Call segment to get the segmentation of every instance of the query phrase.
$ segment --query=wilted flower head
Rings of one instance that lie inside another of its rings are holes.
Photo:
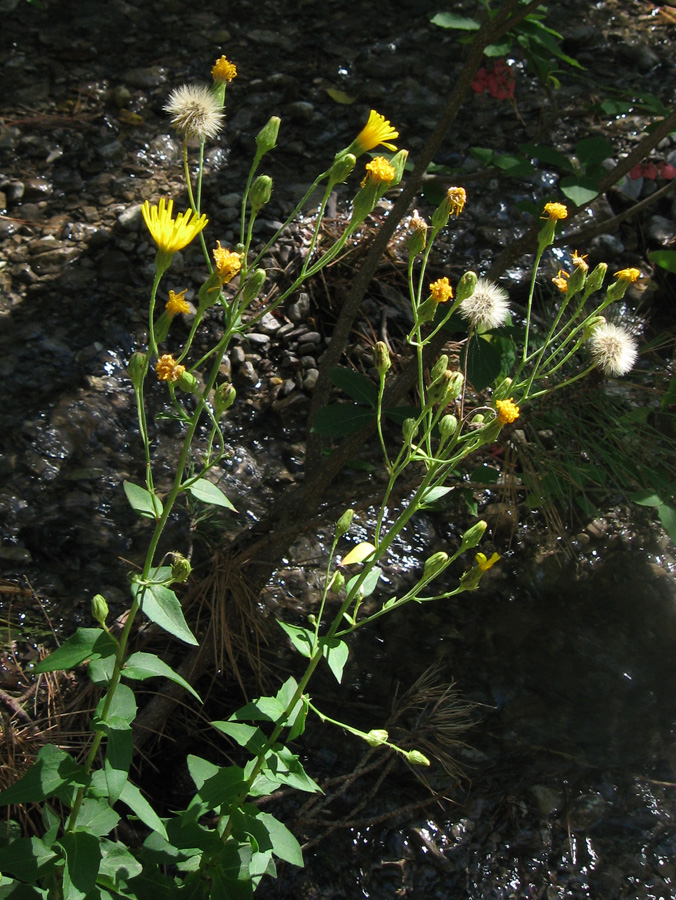
[[[372,109],[366,124],[348,150],[356,156],[381,145],[392,151],[396,151],[396,146],[388,142],[399,137],[399,132],[391,126],[391,122]]]
[[[158,360],[156,366],[156,371],[158,379],[167,381],[171,383],[176,383],[184,374],[186,370],[184,366],[178,363],[171,354],[164,354]]]
[[[473,327],[496,328],[504,323],[509,312],[508,295],[506,291],[493,282],[485,278],[478,278],[474,292],[461,303],[459,309],[461,314]]]
[[[624,375],[632,368],[638,355],[638,351],[635,340],[627,330],[606,321],[595,328],[589,340],[589,346],[593,362],[607,375]]]
[[[446,302],[453,297],[453,290],[447,277],[443,277],[434,282],[429,285],[430,296],[438,303]]]
[[[190,312],[190,307],[185,298],[188,289],[186,289],[176,294],[173,290],[169,290],[169,299],[166,304],[165,309],[168,315],[172,317],[180,313],[186,314]]]
[[[201,142],[215,137],[220,130],[223,120],[223,113],[218,99],[210,89],[206,87],[193,85],[183,85],[171,92],[164,109],[172,118],[172,126],[185,138],[198,138]]]
[[[456,215],[456,217],[462,212],[467,199],[466,189],[460,187],[450,187],[447,192],[447,200],[450,205],[450,213]]]
[[[228,60],[225,56],[221,56],[216,62],[212,68],[212,76],[215,82],[231,82],[237,75],[237,69],[235,65]]]
[[[570,276],[570,273],[560,269],[555,277],[552,278],[552,281],[561,293],[566,293],[568,290],[568,280]]]
[[[541,218],[547,218],[551,220],[561,220],[567,218],[568,214],[567,207],[563,204],[556,202],[547,202],[544,207],[544,211],[545,215]]]
[[[366,164],[366,175],[361,183],[362,188],[369,182],[379,184],[392,182],[396,176],[396,172],[393,166],[383,157],[374,157],[370,162]]]
[[[520,408],[513,402],[513,398],[503,400],[496,400],[496,407],[500,424],[511,424],[520,416]]]

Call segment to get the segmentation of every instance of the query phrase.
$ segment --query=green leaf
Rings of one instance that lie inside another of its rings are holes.
[[[576,144],[575,153],[581,166],[586,169],[597,165],[614,155],[615,149],[611,143],[605,138],[601,137],[595,138],[587,138],[580,141]]]
[[[143,870],[142,864],[134,857],[124,845],[118,842],[104,840],[100,842],[102,859],[98,875],[109,877],[116,888],[126,887],[127,881],[139,875]]]
[[[499,480],[500,474],[500,470],[485,464],[471,471],[470,478],[471,481],[479,484],[495,484]]]
[[[488,44],[484,49],[484,55],[489,58],[498,58],[506,56],[509,52],[513,42],[507,38],[503,42],[496,44]]]
[[[66,861],[63,873],[63,900],[82,900],[88,893],[94,889],[101,859],[98,837],[81,831],[64,834],[59,842],[65,853]]]
[[[355,433],[374,422],[374,414],[372,410],[368,410],[355,404],[331,404],[320,409],[313,421],[311,432],[329,437],[340,437]]]
[[[105,725],[107,737],[106,755],[104,763],[104,771],[111,805],[120,798],[123,789],[128,779],[128,775],[133,755],[133,741],[131,727],[123,718],[108,719]]]
[[[370,596],[376,588],[382,570],[377,567],[373,567],[364,579],[361,585],[361,589],[364,598]],[[346,584],[346,593],[350,593],[356,583],[361,576],[361,573],[348,580]]]
[[[420,413],[420,408],[406,405],[388,408],[383,411],[385,417],[401,427],[406,418],[411,418],[416,419]]]
[[[114,638],[102,629],[98,628],[78,628],[75,633],[69,638],[55,651],[36,665],[33,672],[40,673],[74,668],[89,659],[98,659],[112,656],[116,653],[118,645]]]
[[[353,547],[341,561],[341,566],[346,566],[363,562],[371,556],[372,556],[376,549],[374,545],[368,542],[361,542]]]
[[[451,491],[453,487],[437,486],[426,491],[420,502],[420,509],[430,509],[438,507],[439,501]]]
[[[49,893],[48,889],[41,889],[31,884],[28,884],[12,879],[5,878],[0,879],[0,900],[32,900],[47,900]]]
[[[116,827],[121,818],[111,807],[105,799],[97,799],[85,798],[82,803],[76,824],[75,831],[86,831],[100,837],[108,835],[112,829]],[[111,798],[111,803],[116,802]]]
[[[495,156],[496,155],[494,150],[487,148],[475,147],[471,147],[469,152],[473,156],[485,167],[486,167],[492,164]]]
[[[578,179],[573,176],[568,176],[560,181],[560,188],[563,194],[577,206],[583,206],[595,198],[598,194],[598,178],[588,181],[584,179]]]
[[[265,744],[267,738],[260,728],[239,722],[213,721],[211,725],[230,737],[253,754],[257,754]]]
[[[288,737],[288,741],[292,741],[304,733],[307,718],[309,710],[309,698],[304,695],[301,698],[296,708],[289,717],[286,724],[289,729]]]
[[[284,630],[296,650],[304,657],[310,658],[311,654],[311,650],[315,633],[306,628],[285,623],[277,620],[277,624]]]
[[[200,478],[188,485],[185,489],[191,493],[197,499],[208,504],[224,507],[236,512],[237,510],[221,489],[211,482],[204,478]]]
[[[191,801],[186,812],[186,817],[189,822],[191,816],[198,818],[208,810],[216,809],[222,805],[229,806],[242,792],[247,786],[242,769],[236,765],[226,767],[219,767],[216,772],[205,780]],[[189,757],[188,765],[192,775],[193,775]]]
[[[504,154],[495,156],[492,161],[492,163],[509,175],[518,177],[531,175],[535,170],[535,168],[528,158],[518,156]]]
[[[123,677],[135,680],[143,680],[155,677],[163,677],[183,687],[201,703],[201,697],[189,683],[166,663],[160,659],[156,655],[139,651],[130,656],[124,666],[121,673]]]
[[[114,694],[104,721],[101,718],[106,697],[102,697],[97,705],[95,714],[103,724],[113,721],[119,718],[128,724],[134,721],[137,711],[137,706],[135,696],[132,690],[127,685],[119,684]]]
[[[462,365],[466,367],[468,381],[478,393],[491,385],[500,374],[502,366],[501,352],[491,342],[480,336],[476,336],[467,344],[463,353]]]
[[[642,506],[655,507],[659,507],[663,505],[663,500],[654,490],[648,489],[643,489],[629,494],[629,500]]]
[[[353,400],[375,407],[377,402],[378,392],[377,386],[365,375],[343,367],[334,367],[329,372],[330,379],[334,385],[343,391]]]
[[[152,494],[145,488],[127,481],[125,481],[123,487],[129,503],[134,510],[144,517],[155,519],[160,519],[163,511],[162,503],[156,494]]]
[[[197,646],[198,642],[190,630],[185,620],[180,603],[174,591],[162,585],[151,584],[144,586],[136,582],[132,584],[132,593],[136,598],[139,593],[142,597],[142,611],[149,619],[169,633],[188,644]]]
[[[150,829],[157,832],[165,838],[167,838],[166,828],[149,803],[143,796],[137,787],[127,780],[120,794],[120,800],[131,809],[134,814]]]
[[[648,258],[662,268],[672,273],[676,273],[676,250],[656,250],[648,253]]]
[[[276,747],[268,753],[265,760],[265,768],[278,780],[282,783],[305,792],[322,792],[320,787],[307,775],[297,756],[286,747]]]
[[[552,147],[532,144],[524,144],[519,147],[521,152],[529,156],[537,158],[541,163],[549,164],[567,171],[574,171],[574,167],[569,158],[559,151]]]
[[[439,12],[430,20],[433,25],[447,29],[466,30],[473,31],[479,29],[479,22],[472,18],[461,16],[451,12]]]
[[[75,785],[84,786],[87,782],[87,776],[83,766],[79,765],[68,753],[48,743],[39,750],[35,763],[18,781],[0,794],[0,805],[39,802],[57,794],[63,801],[67,796],[67,789]]]
[[[229,719],[236,721],[243,720],[277,722],[284,713],[285,707],[276,697],[265,696],[267,697],[260,697],[237,710]]]
[[[247,835],[251,835],[255,838],[259,851],[271,850],[278,858],[297,866],[304,867],[304,862],[300,845],[294,836],[284,824],[270,814],[262,811],[252,804],[245,804],[237,817],[233,832],[241,840],[245,840]]]
[[[322,652],[336,680],[341,683],[344,667],[349,655],[349,650],[347,644],[337,638],[321,639]]]
[[[672,541],[676,544],[676,510],[672,505],[664,504],[658,508],[658,514],[662,525]]]
[[[46,874],[54,868],[54,863],[59,856],[38,837],[31,838],[20,838],[13,841],[7,846],[0,848],[0,872],[14,876],[27,882],[34,882],[39,877]]]
[[[342,105],[351,105],[356,101],[356,97],[348,94],[345,92],[338,89],[331,88],[327,88],[326,93],[336,102]]]

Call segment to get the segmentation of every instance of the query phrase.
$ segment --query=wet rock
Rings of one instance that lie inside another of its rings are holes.
[[[315,368],[309,368],[305,374],[302,384],[303,390],[308,391],[312,391],[316,385],[319,374],[318,370]]]
[[[133,231],[137,230],[142,220],[141,208],[143,204],[141,203],[136,203],[123,210],[119,215],[117,220],[120,227],[126,230]]]
[[[23,200],[41,200],[47,198],[52,192],[53,188],[52,183],[43,178],[35,177],[26,178],[24,185]]]
[[[590,793],[578,796],[572,801],[567,810],[567,818],[571,832],[585,832],[599,823],[608,809],[609,805],[607,801],[598,794]]]
[[[136,88],[145,89],[157,87],[166,83],[168,76],[166,68],[161,66],[157,66],[142,67],[129,70],[123,75],[123,80],[128,84]]]
[[[676,224],[671,220],[663,216],[657,215],[652,215],[649,221],[647,233],[651,241],[661,246],[669,244],[674,238],[676,230]]]
[[[292,304],[291,303],[288,309],[288,315],[293,323],[299,323],[304,322],[308,318],[310,311],[310,296],[306,293],[300,293]]]
[[[552,788],[546,785],[537,784],[531,786],[529,790],[533,797],[537,805],[538,811],[541,817],[548,818],[560,811],[563,805],[563,797],[560,791]]]
[[[131,271],[130,260],[128,255],[117,250],[111,250],[104,252],[99,262],[99,273],[102,278],[115,282],[124,283],[130,281],[131,277]]]
[[[240,346],[234,346],[230,352],[230,356],[233,364],[238,366],[243,364],[246,359],[246,354],[244,349]]]
[[[248,342],[258,348],[262,348],[267,347],[270,343],[270,336],[266,334],[254,332],[249,332],[246,336]]]

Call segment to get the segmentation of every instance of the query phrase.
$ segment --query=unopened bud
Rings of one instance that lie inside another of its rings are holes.
[[[452,437],[457,428],[457,420],[455,416],[451,414],[448,414],[443,416],[439,422],[439,431],[442,443],[444,443]]]
[[[389,351],[387,345],[382,341],[378,341],[374,346],[373,351],[374,359],[374,363],[379,375],[384,376],[391,367],[391,363]]]
[[[199,389],[199,383],[197,377],[190,372],[186,371],[181,374],[176,386],[187,393],[197,393]]]
[[[92,617],[103,627],[105,627],[106,620],[109,613],[109,608],[106,600],[101,594],[96,594],[92,599],[91,606]]]
[[[448,369],[448,364],[449,360],[447,354],[442,354],[432,368],[430,374],[432,383],[438,381]]]
[[[266,273],[264,269],[260,268],[254,271],[247,279],[242,292],[242,301],[244,306],[248,306],[260,294],[266,279]]]
[[[415,437],[418,431],[418,426],[413,418],[406,418],[402,425],[402,430],[404,438],[407,442],[411,442]]]
[[[583,266],[575,265],[567,283],[566,299],[582,291],[585,286],[587,278],[587,274]]]
[[[415,210],[410,223],[412,231],[407,243],[409,254],[412,257],[416,256],[426,248],[427,238],[428,224]]]
[[[173,582],[183,583],[187,581],[192,571],[192,567],[188,559],[178,552],[174,552],[172,555],[171,577]]]
[[[341,153],[336,156],[333,164],[330,169],[328,178],[330,186],[345,182],[353,170],[356,164],[356,157],[350,153]]]
[[[440,551],[428,558],[425,562],[423,576],[425,578],[432,578],[441,572],[447,565],[450,559],[447,553]]]
[[[456,302],[460,303],[469,297],[474,293],[476,287],[477,279],[476,273],[472,271],[467,271],[461,278],[456,287]]]
[[[346,580],[344,575],[340,570],[336,570],[333,575],[328,586],[328,590],[335,594],[339,594],[345,584]]]
[[[424,754],[417,750],[410,750],[404,756],[411,765],[420,766],[430,766],[431,764],[429,759]]]
[[[213,405],[215,418],[219,419],[222,414],[233,405],[236,395],[236,391],[233,385],[225,381],[215,389],[213,399]]]
[[[270,176],[266,175],[259,175],[256,179],[251,187],[249,195],[249,200],[253,214],[256,214],[263,206],[269,202],[272,190],[272,180]]]
[[[487,522],[483,520],[480,520],[463,534],[460,551],[463,552],[478,545],[482,538],[487,528]]]
[[[594,331],[601,326],[606,324],[606,319],[602,316],[592,316],[584,325],[583,339],[586,340],[591,337]]]
[[[341,537],[348,532],[351,526],[354,515],[354,509],[347,509],[341,516],[337,522],[335,528],[337,538]]]
[[[460,372],[457,371],[452,373],[450,378],[447,382],[446,398],[445,399],[446,403],[454,401],[462,394],[464,383],[464,375]]]
[[[387,731],[383,729],[372,729],[365,737],[366,742],[372,747],[380,746],[386,743],[389,739],[389,735]]]
[[[256,137],[256,141],[259,155],[261,156],[271,150],[276,146],[281,120],[278,116],[272,116]]]
[[[148,360],[147,355],[141,352],[134,352],[127,367],[127,373],[135,388],[140,388],[144,377],[148,370]]]
[[[512,395],[511,386],[514,379],[507,377],[498,385],[494,392],[493,397],[494,400],[500,400]]]
[[[589,296],[597,291],[601,288],[607,272],[608,266],[606,263],[599,263],[588,276],[585,286],[585,295]]]

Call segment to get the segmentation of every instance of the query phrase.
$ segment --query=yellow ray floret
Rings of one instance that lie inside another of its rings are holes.
[[[188,245],[204,228],[208,222],[206,215],[197,216],[190,210],[178,214],[175,220],[172,216],[173,208],[173,200],[166,200],[161,198],[158,205],[151,206],[147,200],[142,207],[143,218],[159,250],[167,254],[174,254]]]
[[[396,146],[389,142],[399,137],[399,133],[384,116],[371,109],[368,121],[351,146],[350,151],[356,156],[375,148],[381,145],[392,151],[396,151]]]

